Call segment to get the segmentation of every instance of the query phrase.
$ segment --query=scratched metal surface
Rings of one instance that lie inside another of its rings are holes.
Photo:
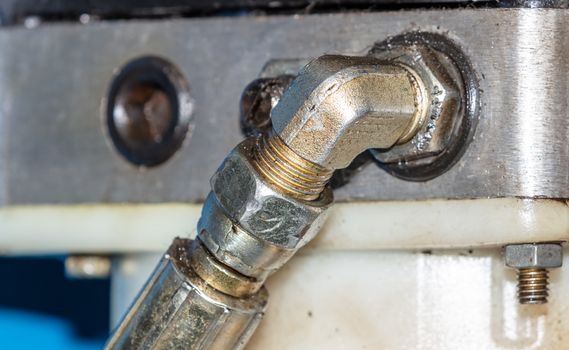
[[[242,138],[239,128],[238,105],[243,88],[258,75],[269,59],[315,57],[325,53],[365,55],[374,42],[411,30],[423,30],[444,33],[459,43],[468,54],[481,79],[482,101],[481,115],[473,140],[459,162],[445,174],[426,182],[410,182],[395,178],[371,163],[335,193],[338,200],[388,200],[440,198],[529,197],[569,198],[569,119],[567,113],[569,74],[569,11],[549,9],[480,9],[465,10],[411,11],[302,16],[284,16],[141,21],[96,22],[87,25],[69,24],[48,25],[33,29],[12,27],[0,30],[0,174],[0,206],[52,203],[179,202],[200,202],[209,192],[209,178],[228,151]],[[132,58],[150,54],[162,56],[177,65],[188,79],[195,102],[194,129],[179,152],[163,166],[140,170],[124,161],[108,142],[101,119],[101,107],[113,73]]]

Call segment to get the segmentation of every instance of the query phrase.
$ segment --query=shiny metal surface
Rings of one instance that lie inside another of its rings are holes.
[[[319,231],[324,222],[326,213],[333,201],[332,189],[326,188],[317,200],[311,201],[299,200],[283,193],[262,178],[253,165],[253,150],[257,140],[250,138],[237,145],[228,155],[211,179],[211,187],[213,196],[229,217],[243,229],[249,232],[254,236],[285,249],[299,249],[312,239]],[[209,215],[207,206],[203,208],[202,216]]]
[[[426,115],[427,122],[418,123],[416,132],[411,135],[411,142],[404,142],[404,145],[397,145],[392,148],[379,153],[377,157],[386,162],[392,163],[405,162],[427,158],[432,155],[436,155],[443,152],[453,129],[453,122],[460,117],[461,106],[463,98],[460,90],[462,85],[458,69],[442,54],[437,55],[425,47],[413,47],[403,48],[384,53],[382,57],[380,53],[376,55],[392,63],[398,62],[409,65],[420,78],[423,83],[428,85],[424,88],[428,94],[428,99]]]
[[[517,273],[518,281],[518,291],[517,296],[520,304],[544,304],[548,302],[549,292],[549,273],[548,269],[542,268],[520,268]]]
[[[537,243],[535,244],[511,244],[506,246],[504,250],[505,262],[506,266],[514,268],[554,268],[562,266],[563,258],[563,250],[561,245],[556,243]]]
[[[417,72],[425,83],[431,99],[428,115],[428,120],[424,123],[411,141],[405,144],[395,146],[388,150],[371,150],[371,154],[383,164],[384,169],[393,174],[407,180],[424,181],[434,178],[449,170],[461,157],[472,140],[480,115],[480,92],[477,74],[471,64],[468,55],[463,52],[459,45],[447,36],[429,32],[414,31],[390,38],[384,42],[376,44],[369,54],[372,56],[407,65]]]
[[[307,160],[298,154],[290,147],[277,135],[273,132],[261,136],[256,143],[256,147],[253,151],[253,159],[252,164],[256,170],[266,182],[270,184],[284,194],[301,201],[317,201],[321,196],[335,171]],[[315,147],[317,142],[312,140],[306,142],[307,148],[311,148]],[[331,154],[335,152],[331,151],[324,151],[323,149],[322,154],[326,153]],[[331,131],[326,137],[331,138],[334,133]]]
[[[358,57],[326,55],[314,60],[302,69],[271,113],[272,124],[276,135],[296,154],[304,159],[327,169],[338,169],[347,167],[357,155],[370,148],[389,148],[398,143],[404,143],[413,138],[420,127],[427,118],[428,107],[432,104],[423,80],[417,74],[415,70],[369,57]]]
[[[258,163],[258,155],[262,150],[256,153],[260,140],[252,137],[239,144],[229,153],[211,179],[211,192],[206,199],[197,228],[198,238],[211,255],[222,264],[250,278],[253,285],[262,285],[267,277],[290,259],[295,252],[314,238],[324,223],[327,212],[333,200],[332,189],[322,187],[314,200],[305,200],[289,194],[263,176],[263,169],[272,163]],[[228,283],[222,282],[221,288],[217,287],[219,279],[211,276],[212,268],[209,273],[198,273],[206,280],[213,279],[212,286],[231,295],[242,295],[237,289],[248,289],[235,287],[235,282],[227,290]],[[276,168],[271,171],[278,172],[281,168]],[[305,178],[299,178],[301,185]],[[227,280],[225,272],[222,279]]]
[[[263,289],[251,297],[238,299],[219,292],[210,287],[190,269],[187,254],[190,247],[190,240],[176,239],[166,254],[106,345],[105,349],[217,349],[221,350],[232,349],[242,349],[256,327],[262,316],[266,306],[267,292]]]
[[[561,267],[563,262],[563,249],[560,243],[537,243],[533,244],[511,244],[506,246],[504,250],[504,257],[506,266],[518,269],[518,297],[520,304],[543,304],[548,302],[549,269]]]
[[[287,119],[297,109],[287,130],[280,133],[283,138],[291,138],[290,131],[294,130],[296,137],[303,134],[313,140],[325,140],[337,132],[341,136],[336,150],[328,152],[312,144],[317,142],[301,142],[289,145],[303,153],[309,152],[319,154],[338,153],[347,158],[359,148],[367,149],[371,143],[382,144],[382,149],[370,149],[371,153],[383,166],[390,173],[408,180],[422,181],[434,178],[445,172],[456,163],[472,139],[480,110],[478,79],[470,64],[469,59],[454,42],[447,37],[433,33],[416,31],[393,37],[375,45],[368,55],[377,59],[377,65],[405,67],[418,84],[413,90],[423,102],[422,106],[416,101],[418,115],[412,127],[394,144],[385,146],[387,134],[380,135],[380,130],[386,131],[385,125],[381,127],[381,120],[402,112],[392,101],[380,107],[372,105],[363,107],[357,103],[343,103],[348,95],[357,95],[357,86],[366,78],[372,83],[377,91],[395,91],[403,86],[386,79],[371,78],[374,67],[365,69],[365,77],[352,73],[349,89],[329,91],[324,88],[314,88],[318,83],[317,79],[323,79],[322,66],[335,64],[339,70],[342,61],[331,56],[322,57],[315,61],[317,68],[297,68],[303,62],[310,63],[305,59],[273,60],[265,66],[258,81],[270,81],[274,84],[302,71],[301,79],[295,79],[296,89],[301,89],[302,93],[288,94],[284,101],[285,107],[276,107],[273,113],[279,128],[279,119]],[[304,102],[311,109],[318,105],[330,104],[335,106],[335,112],[344,116],[335,120],[327,116],[326,112],[316,113],[301,109],[298,103],[301,94],[310,96],[312,103]],[[371,84],[363,90],[376,94],[360,104],[377,103],[383,99]],[[275,104],[274,100],[280,96],[256,94],[257,98],[265,100],[264,105]],[[376,125],[375,130],[357,131],[357,127],[364,123]],[[257,110],[256,118],[266,120],[269,115],[262,110]],[[345,66],[363,64],[356,58],[351,58],[353,62],[343,62]],[[347,74],[338,72],[328,72],[330,81],[334,81],[332,75],[339,77]],[[322,130],[314,130],[313,124],[327,126]],[[401,103],[405,98],[399,94]],[[350,113],[353,108],[359,113]]]
[[[0,30],[0,45],[11,48],[0,55],[0,158],[0,205],[55,203],[180,202],[199,202],[206,198],[208,178],[230,149],[242,138],[238,125],[238,102],[245,86],[256,78],[265,63],[274,58],[317,57],[325,53],[364,55],[374,43],[410,30],[421,30],[442,33],[457,42],[468,55],[480,78],[481,114],[474,138],[461,159],[450,171],[430,181],[415,183],[398,179],[371,163],[335,193],[338,201],[445,198],[526,197],[569,198],[569,121],[567,117],[569,56],[569,11],[561,9],[456,9],[452,10],[389,12],[359,14],[225,18],[97,23],[83,26],[70,24],[47,25],[39,30],[12,28]],[[160,55],[177,65],[187,78],[195,101],[195,131],[178,153],[162,166],[147,171],[130,165],[116,153],[104,135],[101,125],[101,104],[114,71],[133,58],[150,54]]]
[[[239,298],[248,297],[254,295],[262,288],[263,282],[251,277],[243,275],[223,262],[218,260],[202,243],[199,239],[194,240],[191,253],[190,262],[192,270],[210,286],[223,293]]]
[[[251,276],[263,281],[271,274],[287,262],[298,249],[294,248],[291,249],[276,245],[266,240],[251,234],[232,221],[220,206],[214,196],[210,194],[206,200],[197,229],[201,241],[218,260],[247,276]]]

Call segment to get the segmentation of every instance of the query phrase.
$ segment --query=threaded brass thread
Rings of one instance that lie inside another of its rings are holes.
[[[523,268],[518,270],[518,296],[520,304],[542,304],[547,303],[548,291],[548,270],[540,268]]]
[[[260,138],[257,143],[254,153],[253,163],[257,171],[267,180],[285,193],[299,199],[308,200],[313,200],[318,199],[320,195],[334,171],[308,161],[299,156],[295,153],[276,135],[272,134]]]

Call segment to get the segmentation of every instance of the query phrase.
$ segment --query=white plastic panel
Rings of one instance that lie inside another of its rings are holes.
[[[314,251],[304,250],[268,281],[270,300],[268,312],[247,349],[251,350],[264,349],[296,350],[313,349],[428,349],[447,350],[540,349],[561,350],[569,348],[569,310],[567,298],[569,294],[569,270],[565,268],[551,270],[550,300],[549,304],[521,306],[517,304],[515,271],[504,267],[500,249],[489,249],[415,252],[407,251]],[[118,264],[113,277],[113,295],[114,317],[122,313],[141,285],[152,268],[149,261],[157,261],[159,256],[133,255]],[[134,271],[131,266],[145,266]],[[569,264],[566,250],[565,265]]]
[[[569,207],[565,201],[503,198],[496,199],[339,203],[332,208],[325,226],[320,234],[310,245],[311,249],[341,250],[410,249],[497,246],[507,243],[522,242],[569,240]],[[189,237],[193,235],[201,209],[201,204],[176,204],[43,206],[0,207],[0,252],[14,254],[56,252],[164,252],[175,236]]]
[[[551,302],[543,306],[519,306],[516,297],[516,271],[505,268],[499,249],[427,253],[356,251],[315,252],[307,253],[295,258],[267,283],[272,297],[268,312],[249,348],[254,349],[425,349],[451,350],[508,349],[569,349],[569,316],[566,298],[569,292],[569,273],[567,269],[552,270]]]

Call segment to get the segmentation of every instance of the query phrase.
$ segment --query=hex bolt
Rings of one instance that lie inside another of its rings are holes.
[[[548,269],[561,267],[563,258],[562,245],[555,243],[535,243],[533,244],[515,244],[507,245],[504,250],[506,266],[517,269],[518,271],[518,297],[520,304],[542,304],[547,303],[548,293]]]
[[[134,59],[122,68],[111,82],[106,101],[105,119],[109,136],[118,152],[129,162],[137,166],[150,167],[160,165],[169,159],[179,150],[189,133],[193,107],[193,101],[190,96],[189,84],[181,72],[171,63],[161,58],[149,56]]]

